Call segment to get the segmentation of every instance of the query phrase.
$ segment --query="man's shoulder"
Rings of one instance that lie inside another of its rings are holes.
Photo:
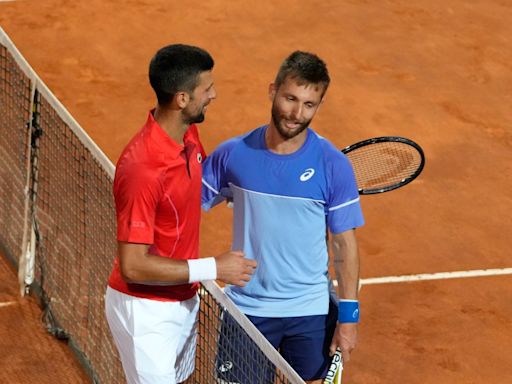
[[[310,128],[310,133],[312,137],[313,147],[322,154],[323,158],[328,160],[332,159],[335,160],[346,159],[346,156],[328,139]]]
[[[338,152],[338,150],[335,146],[331,141],[314,130],[310,128],[309,129],[310,133],[312,136],[312,141],[316,143],[321,149],[330,152]]]
[[[315,147],[319,157],[326,168],[327,172],[343,173],[348,172],[352,169],[352,165],[348,157],[329,140],[328,139],[313,131],[311,132],[314,136],[314,147]]]
[[[164,153],[148,144],[147,140],[138,133],[128,144],[123,151],[116,164],[115,180],[120,179],[125,183],[145,183],[150,181],[156,179],[158,174],[160,174],[165,170],[166,166]]]
[[[215,149],[213,153],[220,154],[224,154],[232,152],[236,148],[240,148],[242,149],[248,146],[252,147],[257,144],[260,140],[261,130],[264,127],[260,127],[248,132],[231,138],[223,142]]]

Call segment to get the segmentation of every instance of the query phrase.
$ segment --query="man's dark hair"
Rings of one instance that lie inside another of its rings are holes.
[[[214,61],[210,54],[203,49],[198,47],[180,44],[172,44],[159,49],[150,62],[149,71],[149,77],[150,83],[156,95],[160,105],[165,105],[174,97],[177,92],[183,92],[192,93],[198,84],[200,73],[211,70],[214,65]]]
[[[295,51],[284,60],[277,74],[274,84],[278,88],[282,85],[287,78],[294,78],[300,85],[313,84],[319,84],[323,86],[322,97],[325,93],[330,83],[330,79],[325,62],[316,55],[308,52],[299,51]]]

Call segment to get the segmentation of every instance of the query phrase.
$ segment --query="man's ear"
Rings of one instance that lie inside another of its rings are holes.
[[[273,101],[276,93],[277,91],[277,89],[274,83],[271,83],[269,86],[269,97],[270,101]]]
[[[175,96],[175,100],[177,105],[180,109],[184,109],[188,104],[190,100],[190,95],[186,92],[177,92]]]

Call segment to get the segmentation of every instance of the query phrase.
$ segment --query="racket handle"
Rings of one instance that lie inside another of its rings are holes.
[[[341,351],[338,349],[333,356],[329,369],[325,378],[322,384],[341,384],[341,376],[343,368],[343,360]]]

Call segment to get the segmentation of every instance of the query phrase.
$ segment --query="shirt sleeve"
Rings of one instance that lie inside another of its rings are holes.
[[[154,232],[155,216],[160,195],[162,190],[159,178],[146,173],[138,166],[132,166],[129,171],[120,176],[116,175],[116,179],[114,183],[114,194],[116,206],[117,222],[117,240],[134,243],[153,244],[154,240]]]
[[[335,234],[344,232],[363,225],[364,221],[354,172],[351,164],[347,157],[340,151],[336,149],[329,158],[327,166],[327,170],[329,182],[327,208],[327,223],[330,231]]]
[[[223,143],[208,156],[203,163],[202,194],[202,208],[206,211],[230,197],[232,195],[228,184],[228,180],[226,172],[230,155],[238,139],[232,139]]]

